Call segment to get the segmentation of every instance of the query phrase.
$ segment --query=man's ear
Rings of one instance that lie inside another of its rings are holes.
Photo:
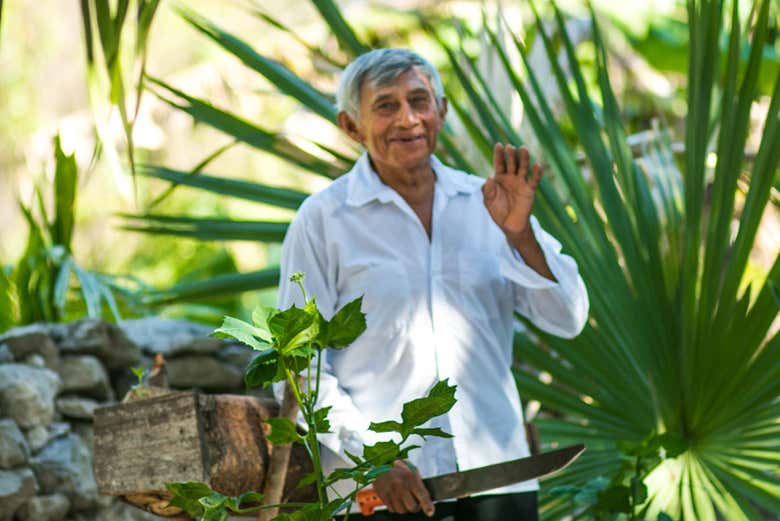
[[[446,97],[442,96],[440,103],[438,107],[439,117],[439,132],[443,127],[446,116],[448,109],[448,101]]]
[[[363,144],[363,138],[356,123],[345,111],[340,111],[337,116],[337,124],[346,134],[358,143]]]
[[[442,96],[441,101],[441,103],[439,109],[439,114],[441,119],[444,120],[446,116],[448,109],[448,101],[446,97]]]

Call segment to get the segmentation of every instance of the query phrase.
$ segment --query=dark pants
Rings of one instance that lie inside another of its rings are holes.
[[[513,494],[487,495],[460,499],[454,502],[444,502],[436,504],[436,510],[434,515],[431,519],[422,513],[410,514],[395,514],[382,510],[369,517],[364,517],[359,514],[350,514],[349,521],[494,521],[538,521],[537,493],[533,491]]]

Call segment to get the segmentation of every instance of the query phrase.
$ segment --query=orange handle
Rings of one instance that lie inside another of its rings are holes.
[[[373,488],[366,488],[357,493],[356,500],[360,508],[361,514],[364,516],[369,516],[373,515],[375,507],[384,506],[384,504]]]

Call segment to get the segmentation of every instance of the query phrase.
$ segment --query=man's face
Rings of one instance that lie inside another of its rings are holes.
[[[345,129],[350,136],[362,143],[366,148],[377,170],[398,169],[410,170],[428,164],[430,155],[434,152],[438,134],[442,127],[446,110],[446,100],[437,108],[433,87],[427,77],[416,68],[412,68],[401,75],[391,84],[374,88],[364,84],[361,89],[360,106],[360,114],[352,129]]]

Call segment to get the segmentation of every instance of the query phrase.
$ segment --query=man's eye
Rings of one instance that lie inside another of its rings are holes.
[[[411,104],[415,106],[423,106],[428,104],[429,103],[429,99],[428,97],[420,96],[421,97],[416,97],[411,99]]]

